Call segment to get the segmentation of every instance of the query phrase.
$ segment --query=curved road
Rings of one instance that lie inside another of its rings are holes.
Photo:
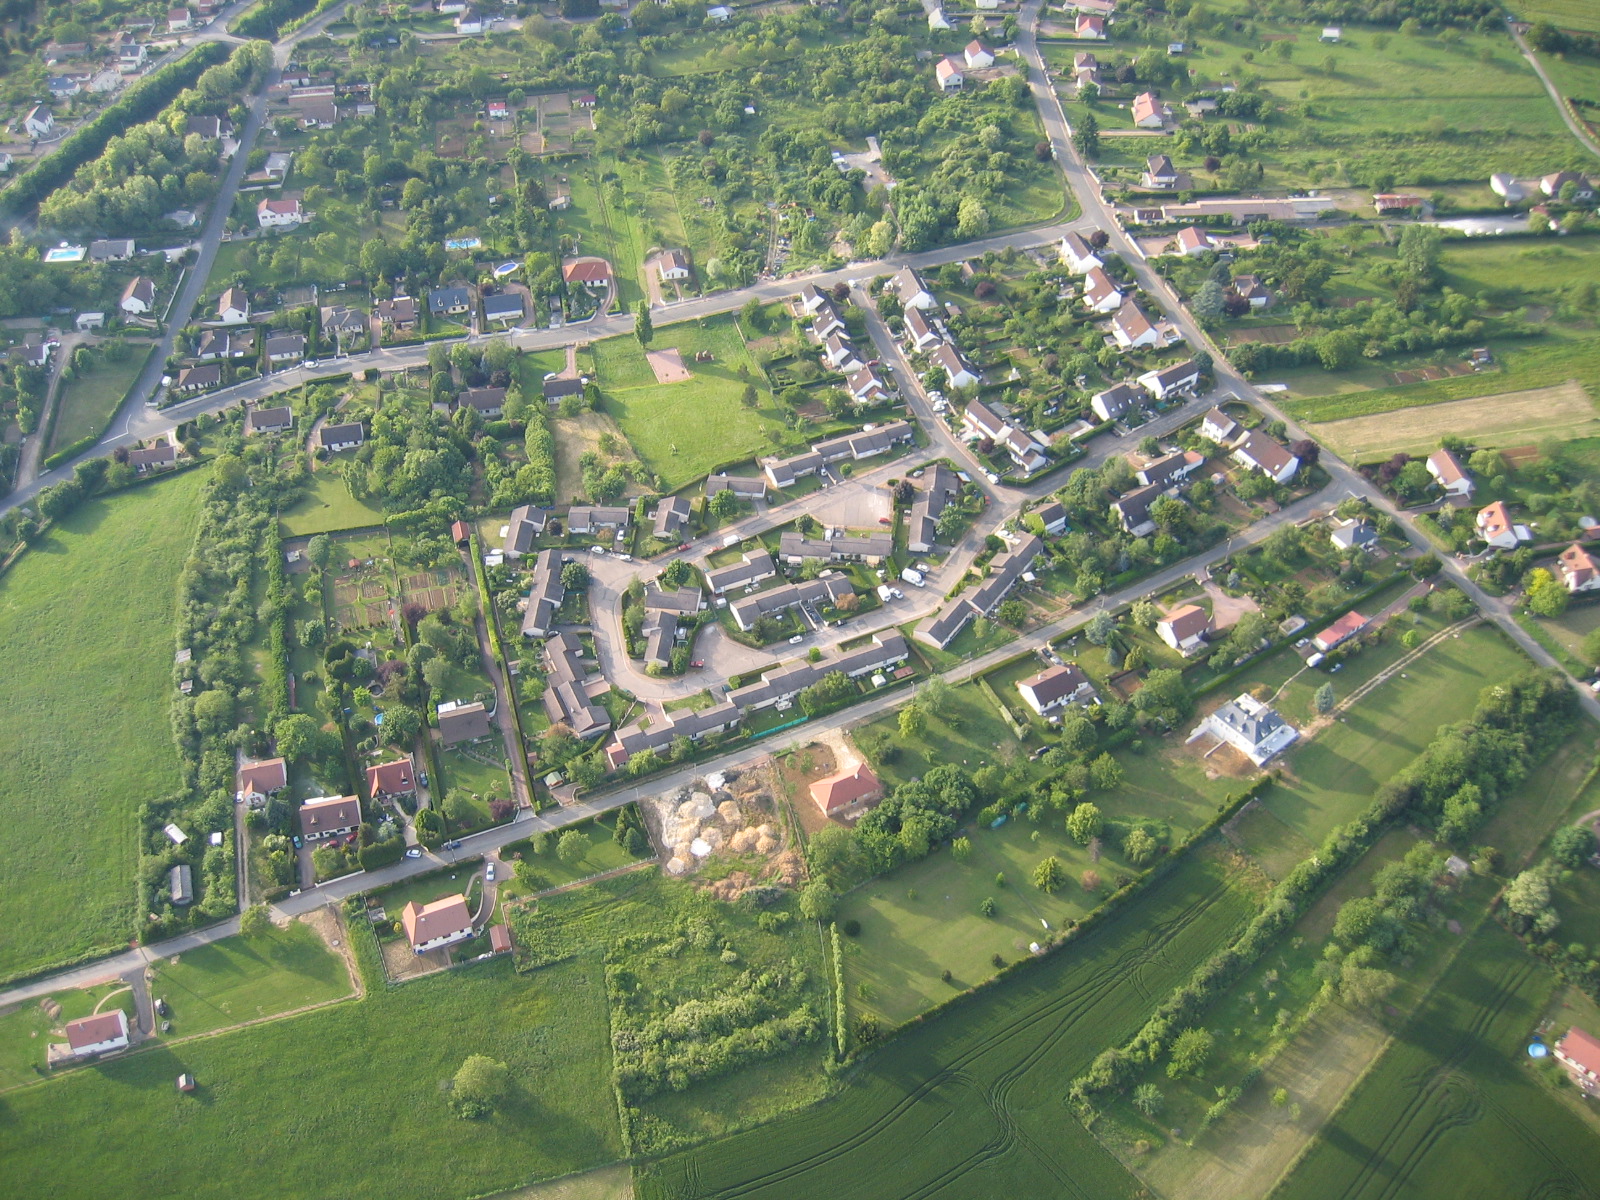
[[[1537,55],[1513,24],[1508,29],[1517,47],[1540,79],[1555,105],[1562,119],[1574,137],[1592,153],[1600,158],[1600,146],[1582,124],[1576,120],[1569,108],[1565,98],[1549,76]]]

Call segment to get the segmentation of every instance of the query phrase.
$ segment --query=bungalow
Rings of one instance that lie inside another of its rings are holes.
[[[435,317],[458,317],[468,313],[472,303],[472,290],[465,285],[432,289],[429,293],[428,300],[430,314]]]
[[[522,320],[526,312],[524,297],[520,292],[507,292],[496,295],[485,297],[483,301],[483,311],[486,321],[508,324]]]
[[[1143,186],[1150,189],[1167,190],[1177,188],[1179,181],[1179,174],[1167,154],[1157,154],[1147,158],[1147,165],[1142,178]]]
[[[857,355],[851,342],[841,334],[830,334],[823,344],[823,356],[830,367],[837,371],[852,374],[866,365]]]
[[[473,9],[468,8],[454,18],[454,29],[457,34],[465,36],[480,34],[485,30],[485,19],[482,14]]]
[[[1356,610],[1350,610],[1313,637],[1312,644],[1316,650],[1324,653],[1328,652],[1359,634],[1370,621]]]
[[[1568,591],[1575,594],[1600,589],[1600,562],[1580,545],[1575,543],[1562,552],[1558,559],[1558,572]]]
[[[1201,369],[1193,359],[1162,369],[1149,371],[1137,377],[1137,382],[1158,400],[1164,400],[1174,395],[1189,395],[1199,383],[1201,376]]]
[[[453,894],[423,905],[414,900],[408,902],[402,910],[401,921],[414,953],[420,955],[470,938],[473,934],[472,916],[465,895]]]
[[[1231,284],[1232,292],[1246,302],[1251,309],[1261,309],[1269,306],[1272,301],[1272,293],[1259,277],[1253,274],[1241,274],[1234,277]]]
[[[411,794],[415,791],[416,783],[412,760],[408,756],[399,760],[369,766],[366,770],[368,795],[373,799]]]
[[[981,377],[974,368],[969,365],[956,347],[946,342],[936,347],[929,356],[931,365],[945,370],[949,387],[958,389],[978,386],[982,382]]]
[[[1242,431],[1242,426],[1220,408],[1215,407],[1207,411],[1202,420],[1199,431],[1201,436],[1220,445],[1225,445],[1233,441]]]
[[[693,513],[692,503],[684,496],[675,496],[662,500],[659,504],[653,519],[653,531],[656,538],[663,540],[676,539],[681,531],[688,525]]]
[[[787,531],[780,536],[779,558],[788,564],[797,565],[808,559],[818,559],[832,562],[853,561],[864,562],[876,566],[894,552],[894,540],[892,534],[886,532],[874,533],[859,537],[840,537],[828,539],[810,538],[796,531]]]
[[[935,67],[936,80],[941,91],[948,92],[960,91],[964,86],[964,75],[960,59],[953,55],[940,58]]]
[[[64,1026],[70,1057],[85,1058],[125,1048],[130,1045],[130,1034],[126,1012],[119,1007],[108,1011],[70,1021]]]
[[[268,433],[279,433],[291,430],[294,425],[294,414],[289,406],[250,409],[247,413],[245,420],[245,430],[247,434]]]
[[[1489,180],[1490,189],[1504,200],[1507,206],[1521,202],[1526,196],[1525,186],[1510,173],[1493,173]]]
[[[544,637],[554,632],[557,614],[564,597],[564,587],[559,576],[562,568],[561,558],[555,550],[547,548],[538,552],[535,558],[529,593],[526,599],[521,634],[525,637]]]
[[[748,587],[776,576],[777,572],[776,564],[768,551],[762,549],[744,553],[740,561],[720,568],[708,569],[705,573],[706,582],[713,594],[719,596],[736,589]]]
[[[569,510],[567,521],[568,533],[586,535],[602,530],[621,530],[629,524],[631,510],[625,507],[575,506]]]
[[[1298,730],[1288,724],[1273,710],[1247,693],[1243,693],[1208,716],[1190,736],[1191,741],[1208,732],[1238,750],[1259,767],[1280,753],[1298,738]]]
[[[168,10],[167,23],[169,31],[177,32],[186,31],[192,29],[194,24],[190,11],[186,8],[176,8]]]
[[[367,312],[345,305],[321,306],[319,313],[321,328],[324,336],[336,339],[360,337],[368,334],[370,328]]]
[[[125,261],[134,255],[137,244],[131,239],[98,239],[91,242],[88,248],[88,256],[90,261],[98,263]]]
[[[1476,527],[1480,536],[1489,546],[1500,549],[1515,549],[1519,542],[1531,539],[1524,526],[1515,525],[1504,502],[1496,501],[1479,511],[1476,517]]]
[[[1060,245],[1060,258],[1073,274],[1085,275],[1090,271],[1104,265],[1097,253],[1083,236],[1075,232],[1070,232],[1063,236]]]
[[[822,307],[831,303],[829,296],[815,284],[807,284],[802,288],[799,298],[799,305],[802,311],[808,315],[814,314]]]
[[[1043,533],[1047,536],[1059,535],[1066,530],[1068,522],[1066,510],[1059,502],[1051,500],[1031,513],[1040,523]]]
[[[959,493],[961,486],[959,479],[953,471],[941,463],[935,463],[928,471],[911,505],[909,514],[907,547],[913,553],[931,553],[938,543],[937,526],[938,520],[953,497]]]
[[[995,55],[978,40],[974,39],[967,44],[963,51],[963,58],[966,66],[970,69],[985,69],[993,66],[995,62]]]
[[[155,286],[153,280],[143,275],[130,280],[123,290],[120,301],[120,307],[123,312],[132,315],[140,315],[148,313],[153,306],[155,297]]]
[[[213,363],[180,369],[172,390],[179,394],[192,394],[220,386],[222,380],[221,367]]]
[[[1372,196],[1375,212],[1380,215],[1397,212],[1407,212],[1424,209],[1429,203],[1428,197],[1411,194],[1379,193]]]
[[[1195,226],[1188,226],[1179,232],[1176,239],[1178,252],[1186,257],[1193,257],[1215,249],[1215,243],[1206,231]]]
[[[590,740],[605,732],[612,725],[609,713],[594,701],[589,691],[588,669],[584,659],[584,645],[574,633],[562,632],[550,638],[544,646],[545,670],[547,684],[543,697],[546,714],[552,725],[565,724],[579,739]]]
[[[1164,127],[1168,112],[1167,107],[1151,92],[1144,92],[1135,97],[1132,107],[1133,120],[1136,127],[1144,129],[1159,129]]]
[[[1092,311],[1099,314],[1112,312],[1121,307],[1124,301],[1124,295],[1103,268],[1095,267],[1090,270],[1084,278],[1083,297],[1086,306]]]
[[[687,252],[679,249],[665,250],[657,257],[657,272],[661,282],[676,282],[688,280],[691,275],[690,260]]]
[[[853,809],[861,810],[883,797],[883,785],[867,763],[863,762],[851,768],[844,768],[811,784],[808,792],[824,817],[832,817]]]
[[[1161,334],[1135,299],[1128,299],[1114,315],[1111,322],[1113,337],[1118,346],[1124,350],[1158,345],[1162,339]]]
[[[763,617],[799,607],[835,606],[847,596],[855,595],[848,577],[836,571],[828,570],[815,579],[786,585],[731,601],[729,611],[741,631],[748,631]]]
[[[914,635],[940,649],[945,649],[967,624],[978,617],[989,617],[1008,593],[1029,569],[1043,549],[1043,542],[1036,536],[1028,535],[991,563],[989,576],[977,588],[967,590],[949,601],[935,614],[918,625]]]
[[[1547,197],[1559,199],[1562,189],[1569,183],[1574,186],[1573,200],[1586,202],[1594,199],[1596,194],[1594,184],[1581,173],[1573,171],[1560,171],[1541,177],[1539,184],[1540,190]]]
[[[101,329],[105,326],[106,315],[104,312],[84,312],[76,315],[74,322],[75,328],[78,332],[88,332]]]
[[[340,424],[325,424],[318,432],[319,446],[330,454],[349,449],[357,448],[364,443],[364,424],[360,421]]]
[[[276,365],[299,361],[304,358],[307,340],[305,334],[293,333],[279,333],[268,336],[265,343],[265,351],[269,364]]]
[[[1102,422],[1117,420],[1141,405],[1144,398],[1140,391],[1132,385],[1124,382],[1096,394],[1091,398],[1091,409]]]
[[[530,505],[522,505],[512,510],[507,525],[502,547],[505,558],[515,560],[534,551],[536,539],[543,534],[549,520],[549,512]]]
[[[924,314],[923,309],[911,308],[905,311],[905,326],[908,343],[914,352],[924,353],[943,340],[942,335]]]
[[[1097,73],[1100,65],[1095,54],[1087,51],[1074,53],[1073,70],[1075,75],[1085,71]]]
[[[679,620],[677,613],[660,611],[652,612],[647,611],[645,624],[642,629],[646,643],[644,658],[646,666],[666,669],[670,664],[672,654],[678,638]]]
[[[307,841],[321,840],[354,832],[361,824],[360,800],[355,796],[323,797],[304,802],[299,808],[299,824],[302,837]]]
[[[1442,448],[1430,454],[1425,463],[1429,474],[1447,496],[1468,498],[1475,491],[1475,484],[1459,460],[1451,451]]]
[[[1554,1056],[1567,1071],[1572,1083],[1585,1093],[1591,1095],[1600,1089],[1600,1040],[1577,1027],[1572,1027],[1554,1044]]]
[[[176,464],[177,456],[176,447],[167,441],[152,447],[132,449],[129,453],[127,462],[135,468],[137,475],[143,475],[155,470],[172,467]]]
[[[1136,470],[1136,476],[1142,485],[1155,485],[1168,489],[1185,480],[1205,463],[1205,456],[1195,451],[1184,451],[1180,450],[1152,459]]]
[[[248,296],[245,289],[235,286],[226,289],[219,298],[217,309],[219,322],[225,325],[242,324],[248,322],[250,314],[250,308]]]
[[[912,267],[903,267],[896,274],[887,286],[896,294],[905,308],[915,307],[927,310],[937,306],[938,301],[926,287],[917,272]]]
[[[297,227],[305,221],[305,215],[300,199],[262,199],[257,206],[258,226],[263,229]]]
[[[704,493],[708,499],[723,491],[732,491],[739,500],[757,501],[765,499],[767,487],[766,481],[760,477],[749,477],[731,476],[724,473],[715,473],[708,476],[705,485]]]
[[[1337,521],[1330,531],[1330,540],[1335,547],[1342,551],[1369,551],[1376,547],[1380,539],[1375,528],[1364,520],[1352,518],[1345,520]]]
[[[1248,468],[1261,472],[1276,482],[1283,483],[1294,477],[1301,461],[1279,442],[1258,431],[1250,431],[1238,442],[1233,455],[1236,461]]]
[[[25,116],[23,120],[24,131],[33,139],[38,140],[49,136],[54,131],[54,124],[53,115],[50,109],[42,105],[38,105],[31,109]]]
[[[1212,631],[1211,615],[1198,605],[1186,604],[1170,612],[1155,625],[1155,632],[1170,647],[1186,657],[1196,654],[1205,649],[1208,634]]]
[[[259,807],[265,804],[269,797],[282,789],[287,783],[286,759],[280,757],[251,763],[239,769],[237,798],[251,807]]]
[[[606,260],[595,257],[585,257],[568,261],[563,264],[563,279],[570,286],[580,286],[591,292],[599,292],[610,288],[612,280],[612,271],[610,265]]]
[[[457,405],[469,408],[486,418],[498,417],[502,414],[508,391],[505,387],[470,388],[459,395]]]
[[[1104,17],[1081,13],[1076,18],[1074,29],[1075,36],[1080,39],[1101,40],[1106,40],[1106,22]]]
[[[1046,716],[1055,710],[1075,704],[1093,703],[1097,699],[1094,687],[1084,672],[1075,664],[1064,664],[1048,668],[1017,683],[1016,687],[1026,703],[1040,716]]]
[[[438,725],[442,744],[448,747],[466,741],[473,741],[489,736],[492,731],[490,716],[482,702],[467,703],[450,701],[438,706]]]
[[[416,300],[408,296],[398,296],[391,299],[378,301],[375,307],[375,314],[383,327],[399,332],[411,331],[417,327],[418,313]]]
[[[1138,537],[1154,532],[1156,526],[1150,515],[1150,507],[1162,494],[1164,489],[1158,483],[1133,489],[1115,500],[1110,507],[1123,530],[1131,536]]]
[[[558,405],[569,396],[583,398],[587,382],[584,377],[575,378],[545,379],[543,383],[543,392],[546,402],[553,405]]]

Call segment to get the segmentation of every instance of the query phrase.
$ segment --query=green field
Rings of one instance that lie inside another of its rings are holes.
[[[97,436],[103,432],[148,359],[148,346],[136,342],[131,355],[121,363],[99,363],[95,369],[62,385],[58,396],[56,416],[47,452],[52,452],[89,436]]]
[[[45,1075],[48,1043],[64,1040],[64,1035],[50,1033],[66,1022],[99,1012],[108,1012],[120,1006],[132,1019],[135,1012],[132,990],[120,980],[90,988],[59,991],[48,998],[61,1006],[60,1016],[53,1022],[45,1013],[40,1002],[23,1005],[0,1015],[0,1090],[35,1081]]]
[[[1564,29],[1600,32],[1600,10],[1589,0],[1519,0],[1509,7],[1522,20],[1530,22],[1547,21]]]
[[[85,505],[32,548],[0,582],[0,750],[0,854],[8,884],[0,894],[0,979],[123,944],[135,930],[135,895],[139,840],[136,812],[141,804],[179,786],[168,715],[173,654],[174,583],[193,537],[203,472],[193,472]]]
[[[313,474],[311,485],[302,498],[280,516],[280,527],[285,536],[303,536],[382,524],[384,518],[381,510],[353,497],[339,473],[326,467]]]
[[[1208,857],[1196,855],[1183,862],[1120,913],[1076,943],[899,1037],[866,1059],[834,1100],[742,1134],[641,1167],[635,1186],[640,1200],[738,1195],[754,1200],[815,1196],[838,1198],[1047,1196],[1084,1200],[1113,1200],[1138,1194],[1138,1185],[1065,1108],[1066,1083],[1104,1047],[1124,1040],[1143,1021],[1146,1010],[1224,941],[1250,910],[1252,900]]]
[[[1524,1047],[1555,985],[1555,976],[1493,922],[1486,922],[1437,987],[1273,1195],[1278,1200],[1362,1200],[1369,1197],[1577,1197],[1594,1195],[1593,1172],[1597,1158],[1595,1134],[1538,1085]]]
[[[0,1137],[10,1196],[103,1196],[118,1193],[240,1200],[324,1197],[459,1200],[614,1161],[621,1153],[614,1104],[604,1068],[609,1056],[601,968],[590,958],[549,967],[534,981],[516,975],[507,961],[479,964],[292,1018],[135,1054],[7,1095]],[[441,1086],[473,1052],[508,1063],[514,1092],[492,1118],[461,1121],[447,1107]],[[200,1085],[192,1096],[176,1092],[172,1081],[186,1070]]]
[[[630,855],[614,838],[615,816],[607,816],[568,827],[586,833],[590,838],[589,850],[576,863],[568,864],[555,855],[554,843],[544,855],[534,853],[530,839],[511,843],[501,849],[501,861],[514,862],[518,855],[529,863],[530,887],[523,887],[520,881],[513,879],[499,888],[502,897],[528,894],[574,882],[606,871],[613,870],[650,857],[649,850],[642,859]]]
[[[176,959],[160,960],[151,983],[152,996],[165,998],[172,1009],[172,1037],[182,1037],[207,1032],[349,995],[352,989],[346,966],[310,927],[298,922],[249,939],[235,937],[185,952]]]

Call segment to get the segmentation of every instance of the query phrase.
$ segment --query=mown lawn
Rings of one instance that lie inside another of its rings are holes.
[[[57,412],[47,452],[53,452],[89,436],[97,436],[103,432],[145,364],[149,351],[147,343],[134,343],[129,357],[121,363],[101,362],[94,370],[62,385],[57,401]]]
[[[504,897],[525,895],[570,883],[651,857],[648,848],[640,858],[630,855],[614,838],[615,816],[607,816],[568,827],[585,833],[589,838],[589,847],[584,856],[575,863],[570,864],[557,857],[554,838],[546,854],[535,854],[531,839],[510,843],[502,849],[500,856],[504,861],[514,861],[519,856],[528,863],[531,873],[531,887],[525,887],[514,877],[499,890]]]
[[[349,995],[352,990],[346,966],[308,925],[297,922],[252,938],[232,937],[159,962],[151,986],[152,996],[165,998],[172,1010],[172,1036],[181,1037],[215,1030]]]
[[[193,538],[203,472],[194,471],[88,504],[42,539],[0,582],[0,796],[0,852],[6,883],[0,894],[0,979],[122,944],[135,932],[135,879],[139,845],[137,807],[180,784],[168,717],[172,680],[175,581]]]
[[[8,1094],[0,1141],[11,1196],[178,1195],[203,1200],[281,1200],[285,1197],[454,1199],[485,1194],[613,1161],[622,1153],[610,1085],[606,1001],[599,963],[586,957],[546,968],[534,981],[516,974],[508,961],[479,964],[292,1018],[135,1054]],[[486,1120],[462,1121],[447,1106],[445,1088],[465,1057],[480,1052],[509,1065],[513,1094]],[[191,1096],[176,1091],[172,1080],[187,1070],[200,1085]],[[285,1145],[303,1144],[313,1127],[315,1145],[304,1153],[284,1154]]]
[[[64,1023],[98,1012],[108,1012],[119,1007],[132,1017],[134,1013],[133,991],[119,980],[90,988],[61,991],[47,998],[61,1006],[60,1016],[53,1022],[44,1012],[41,1001],[17,1007],[0,1017],[0,1090],[45,1078],[47,1047],[51,1041],[65,1042],[64,1034],[58,1032]]]
[[[384,520],[382,511],[352,496],[342,477],[337,471],[325,466],[313,474],[311,486],[296,504],[280,515],[280,526],[285,536],[303,536],[378,525]]]

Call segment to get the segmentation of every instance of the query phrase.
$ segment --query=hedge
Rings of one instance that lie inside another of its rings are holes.
[[[276,42],[282,35],[285,26],[292,22],[297,23],[312,16],[318,6],[311,0],[264,0],[231,23],[230,32],[237,36],[249,38],[259,37]]]
[[[46,457],[43,461],[44,470],[50,470],[70,460],[99,442],[99,435],[88,435]]]

